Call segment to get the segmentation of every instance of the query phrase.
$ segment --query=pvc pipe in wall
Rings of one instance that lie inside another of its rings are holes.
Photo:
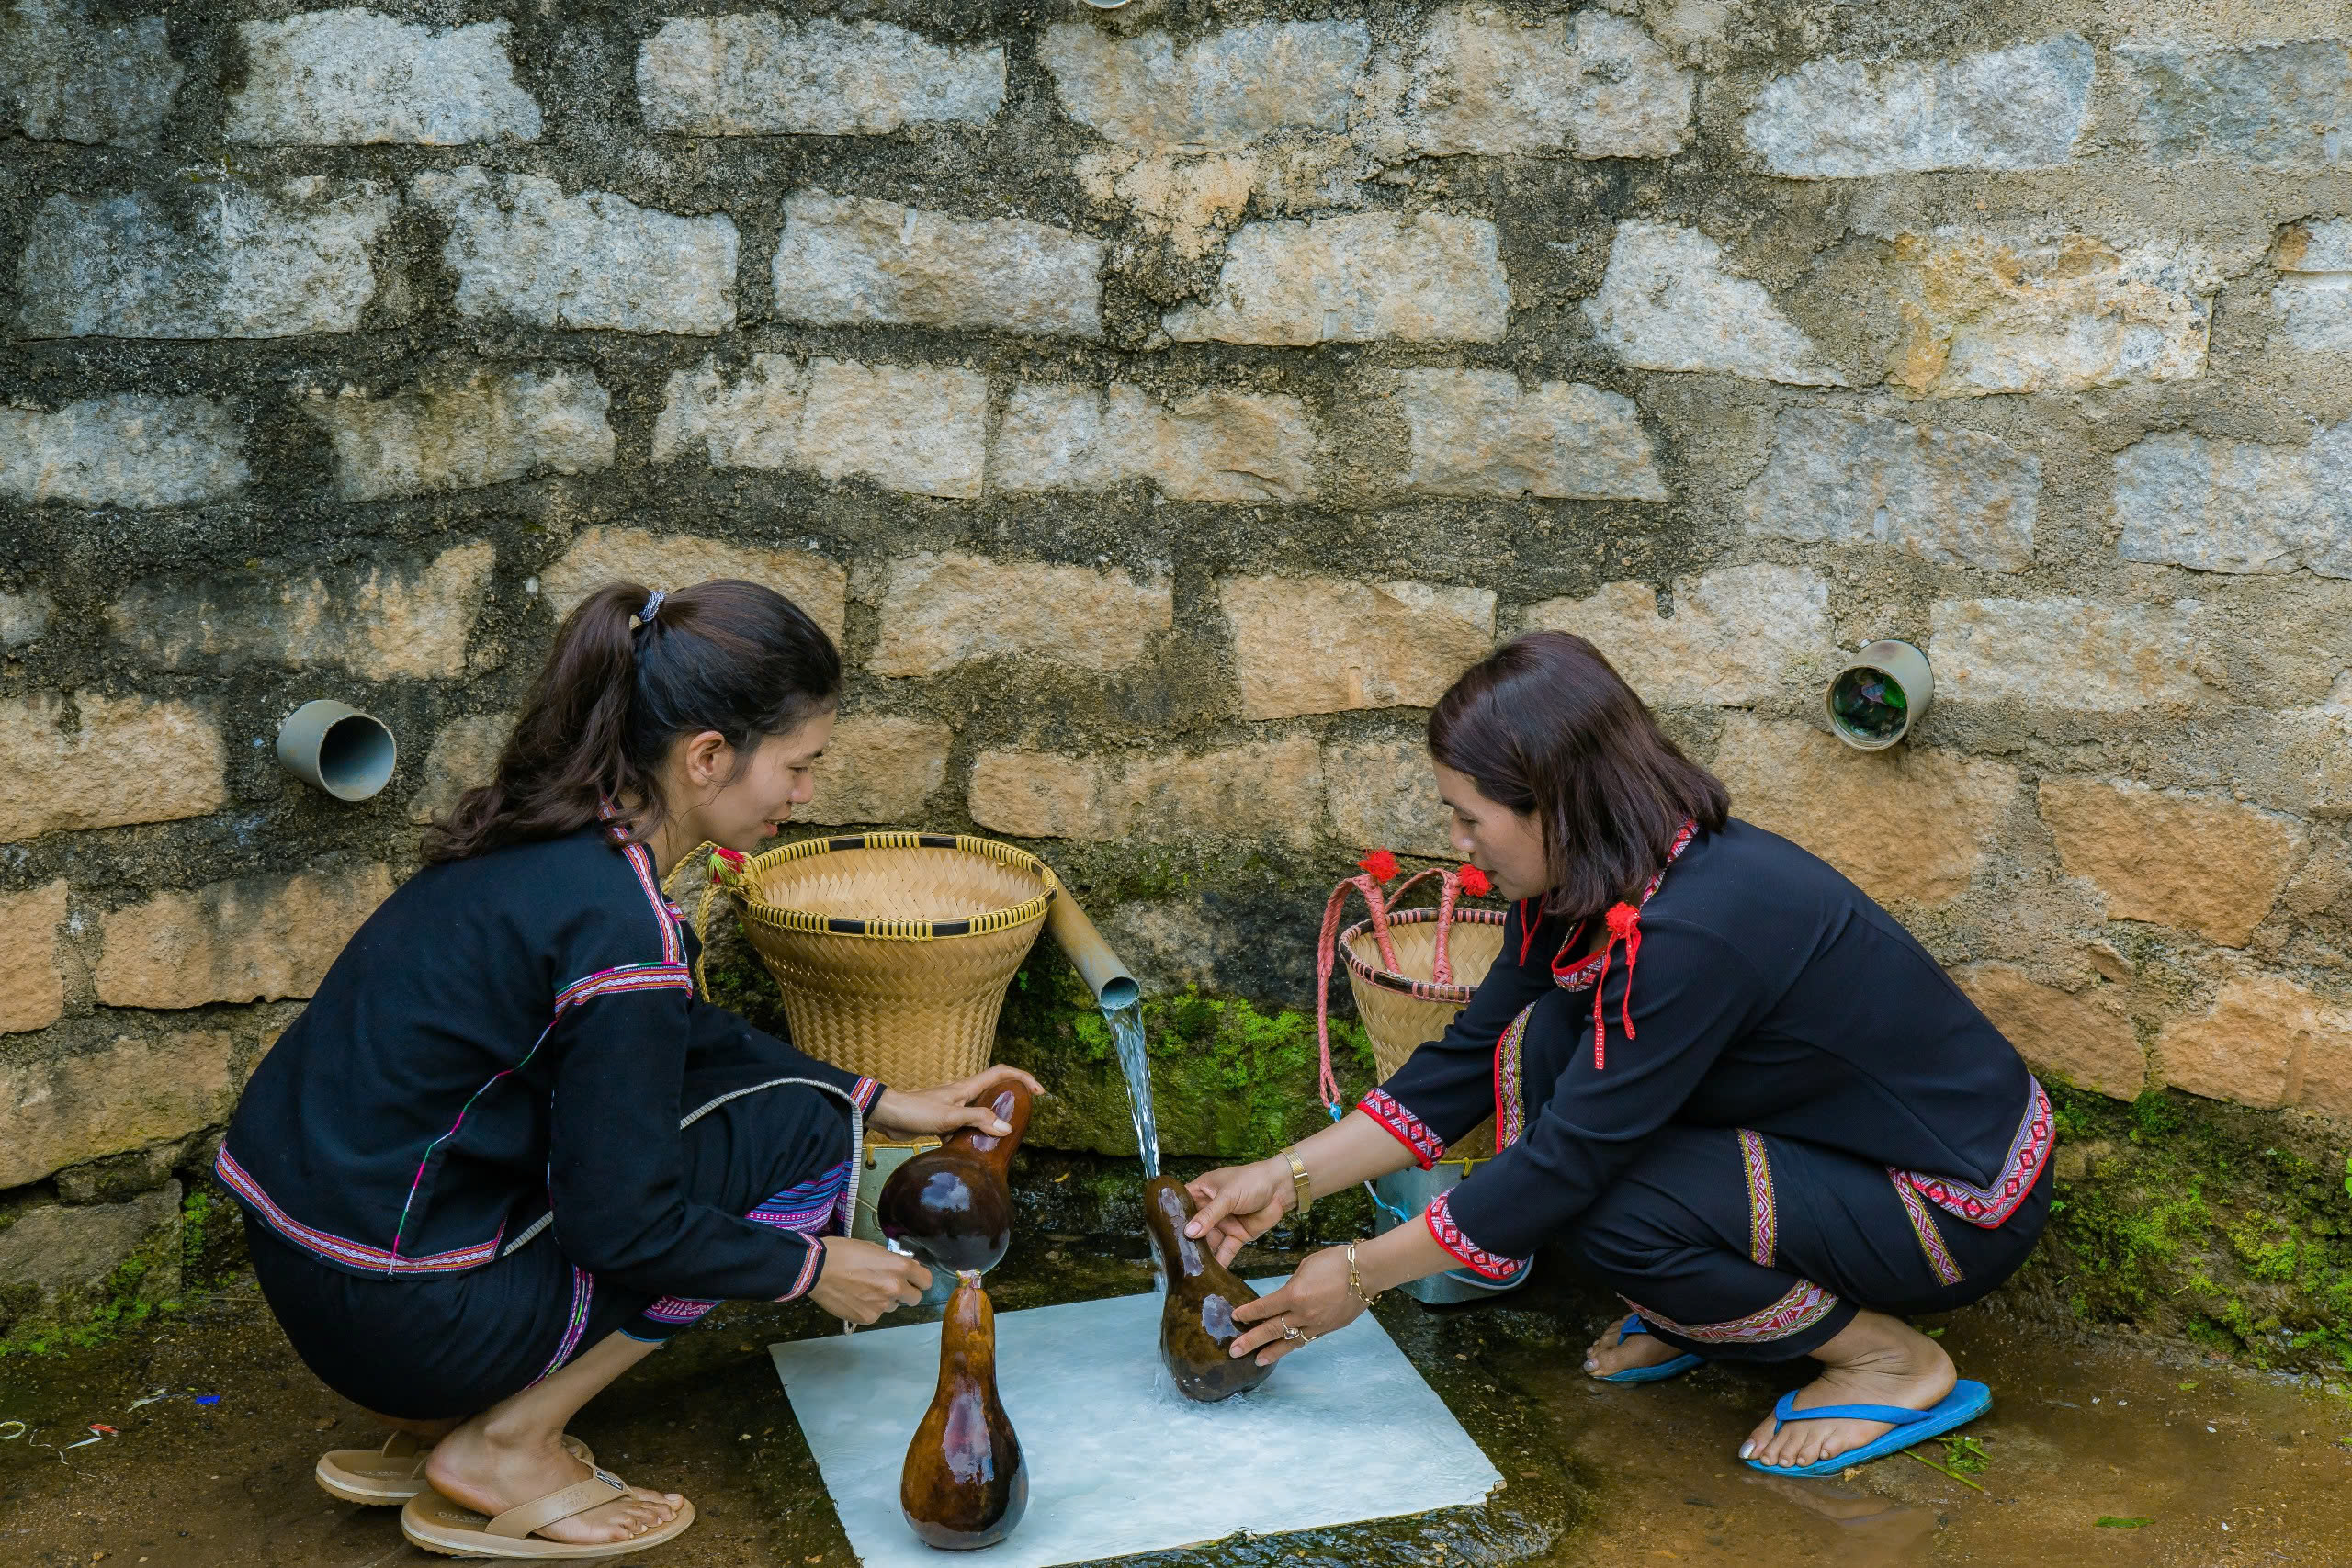
[[[397,760],[397,741],[389,728],[374,716],[340,702],[322,698],[304,704],[282,723],[277,738],[277,753],[281,765],[293,775],[345,803],[372,798],[389,784]]]

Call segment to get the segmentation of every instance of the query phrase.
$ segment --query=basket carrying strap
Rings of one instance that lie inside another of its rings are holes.
[[[1432,965],[1432,982],[1442,986],[1453,983],[1449,951],[1450,928],[1461,887],[1456,874],[1443,868],[1431,866],[1411,875],[1386,895],[1369,874],[1343,879],[1335,888],[1325,911],[1318,945],[1317,1035],[1319,1065],[1318,1092],[1337,1120],[1340,1094],[1330,1055],[1328,1015],[1330,980],[1337,962],[1337,935],[1348,890],[1352,887],[1362,892],[1368,907],[1384,968],[1392,975],[1399,972],[1387,921],[1388,909],[1408,891],[1427,876],[1440,877],[1441,890]]]

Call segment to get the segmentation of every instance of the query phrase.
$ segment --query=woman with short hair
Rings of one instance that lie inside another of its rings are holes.
[[[670,872],[698,844],[753,850],[813,795],[812,770],[832,730],[842,661],[829,637],[783,595],[749,581],[714,581],[669,594],[628,582],[602,586],[569,614],[492,779],[428,832],[424,865],[362,925],[246,1089],[215,1168],[243,1209],[257,1281],[298,1353],[325,1383],[400,1429],[384,1451],[340,1450],[319,1461],[321,1485],[351,1502],[399,1504],[411,1542],[452,1555],[537,1559],[609,1556],[658,1545],[687,1528],[694,1511],[677,1494],[627,1487],[563,1434],[568,1419],[623,1372],[724,1299],[808,1300],[857,1324],[919,1299],[928,1269],[847,1234],[861,1129],[899,1137],[1004,1125],[974,1100],[1027,1075],[1004,1067],[935,1090],[896,1091],[806,1055],[709,1002],[700,989],[698,937],[662,890]]]
[[[1453,1269],[1507,1280],[1545,1242],[1560,1245],[1634,1310],[1588,1350],[1585,1370],[1606,1382],[1657,1382],[1709,1359],[1820,1361],[1823,1374],[1783,1398],[1737,1450],[1755,1467],[1781,1474],[1827,1474],[1959,1426],[1990,1405],[1984,1385],[1960,1380],[1943,1349],[1902,1319],[1975,1302],[2014,1273],[2038,1239],[2049,1209],[2052,1119],[2048,1100],[2015,1051],[1903,925],[1814,854],[1731,816],[1724,785],[1681,753],[1597,649],[1576,636],[1540,632],[1513,641],[1463,675],[1432,710],[1427,735],[1454,844],[1510,903],[1501,953],[1461,1016],[1340,1122],[1266,1162],[1213,1171],[1191,1185],[1201,1210],[1193,1226],[1227,1258],[1302,1201],[1415,1163],[1425,1168],[1492,1113],[1498,1153],[1430,1205],[1419,1223],[1308,1258],[1287,1286],[1236,1314],[1255,1325],[1233,1348],[1269,1361],[1346,1324],[1385,1287]]]

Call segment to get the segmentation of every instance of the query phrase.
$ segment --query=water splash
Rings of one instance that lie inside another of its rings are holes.
[[[1138,1000],[1118,1008],[1105,1006],[1103,1011],[1127,1085],[1139,1156],[1147,1179],[1159,1175],[1159,1148],[1140,1004]]]

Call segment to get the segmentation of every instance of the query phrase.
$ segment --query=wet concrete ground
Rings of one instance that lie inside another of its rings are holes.
[[[1832,1483],[1776,1481],[1735,1461],[1736,1444],[1804,1369],[1704,1369],[1673,1383],[1625,1388],[1594,1384],[1577,1370],[1582,1349],[1608,1316],[1608,1299],[1561,1282],[1556,1272],[1498,1303],[1433,1313],[1392,1294],[1379,1315],[1508,1479],[1489,1505],[1412,1520],[1211,1546],[1140,1561],[1152,1568],[1266,1568],[1835,1563],[1840,1568],[1908,1568],[1912,1564],[2352,1565],[2352,1403],[2197,1356],[2123,1343],[2063,1340],[1985,1308],[1955,1314],[1944,1327],[1961,1370],[1993,1385],[1996,1409],[1967,1430],[1983,1452],[1975,1486],[1896,1456]],[[325,1497],[310,1479],[317,1452],[379,1439],[363,1415],[308,1376],[248,1285],[193,1304],[187,1317],[92,1350],[0,1362],[0,1421],[26,1421],[26,1435],[0,1442],[0,1566],[17,1568],[406,1568],[442,1561],[403,1544],[393,1510],[354,1507]],[[831,1329],[807,1307],[764,1307],[713,1315],[585,1412],[572,1429],[624,1476],[693,1495],[701,1519],[680,1542],[634,1560],[659,1568],[852,1568],[854,1563],[763,1346]],[[1022,1248],[991,1282],[999,1311],[1151,1288],[1144,1258],[1066,1241]],[[1244,1264],[1278,1271],[1296,1260],[1271,1252]],[[93,1422],[119,1434],[76,1450]]]

